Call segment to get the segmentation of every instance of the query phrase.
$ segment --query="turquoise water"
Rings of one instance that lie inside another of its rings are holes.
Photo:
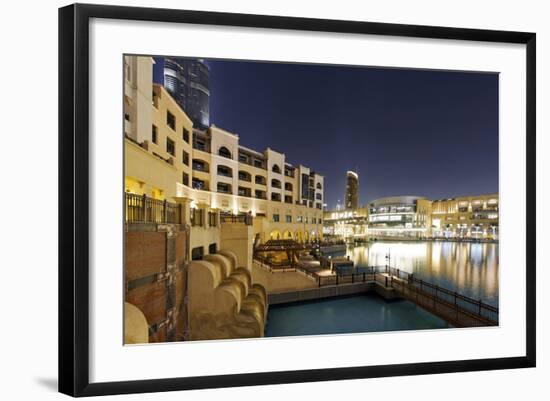
[[[387,301],[375,294],[333,298],[306,302],[270,306],[265,335],[267,337],[350,333],[447,328],[452,327],[448,323],[406,300]]]
[[[345,253],[355,262],[356,268],[360,271],[361,267],[370,266],[384,266],[387,262],[386,255],[391,255],[390,265],[408,273],[413,273],[418,278],[470,297],[498,307],[499,301],[499,243],[472,243],[446,242],[387,242],[379,241],[360,246],[350,246]]]

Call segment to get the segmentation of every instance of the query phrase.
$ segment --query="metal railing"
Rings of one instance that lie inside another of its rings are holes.
[[[249,214],[245,213],[234,214],[230,213],[225,213],[221,212],[220,215],[220,221],[223,223],[243,223],[246,225],[252,225],[253,221],[253,216]]]
[[[363,269],[359,272],[347,274],[338,274],[324,276],[318,275],[317,276],[318,287],[333,285],[350,284],[362,282],[376,281],[377,267],[369,267]]]
[[[151,223],[159,223],[182,224],[183,220],[183,212],[181,204],[172,203],[165,200],[159,200],[148,197],[144,195],[125,193],[125,220],[128,222]]]
[[[293,272],[298,269],[295,267],[291,266],[290,261],[286,261],[278,262],[259,255],[255,255],[252,261],[267,270],[271,272]]]
[[[348,274],[337,274],[326,276],[317,275],[317,282],[319,287],[366,282],[376,282],[385,287],[391,287],[404,298],[408,299],[443,318],[447,321],[457,326],[475,326],[498,325],[499,317],[499,312],[498,308],[477,300],[417,278],[412,274],[400,270],[396,268],[390,268],[386,266],[373,266],[362,268],[360,272]]]
[[[413,296],[416,298],[423,297],[425,301],[433,303],[431,305],[440,304],[444,304],[449,308],[453,309],[456,315],[458,321],[461,313],[469,313],[476,317],[480,317],[496,325],[499,319],[499,309],[482,301],[471,298],[454,291],[433,284],[417,278],[412,274],[401,271],[395,268],[386,268],[391,281],[390,285],[405,292],[405,286],[409,297]],[[395,276],[396,280],[392,280]]]

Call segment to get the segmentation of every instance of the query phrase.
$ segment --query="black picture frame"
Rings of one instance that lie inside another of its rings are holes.
[[[80,4],[59,8],[59,373],[59,391],[72,396],[87,396],[274,384],[351,379],[534,367],[536,363],[536,255],[535,147],[536,143],[536,34],[532,33],[349,21],[162,9]],[[265,28],[410,37],[526,44],[526,189],[526,256],[526,354],[520,357],[403,364],[240,374],[115,382],[90,383],[89,378],[89,193],[89,133],[88,129],[89,93],[89,24],[91,18],[150,21],[258,28]]]

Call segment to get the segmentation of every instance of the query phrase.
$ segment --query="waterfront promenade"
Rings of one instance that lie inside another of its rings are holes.
[[[317,282],[309,277],[297,271],[272,272],[265,268],[260,266],[257,262],[253,263],[252,275],[254,282],[263,285],[269,293],[300,290],[310,288],[317,288]]]
[[[310,272],[299,266],[294,268],[274,270],[260,261],[255,261],[254,272],[255,277],[263,277],[267,289],[270,304],[280,304],[368,293],[375,293],[387,300],[405,299],[411,302],[444,320],[455,327],[471,327],[498,326],[498,308],[487,304],[479,300],[475,300],[464,295],[414,277],[414,275],[395,268],[382,266],[363,268],[360,272],[345,274],[331,273],[330,271]]]

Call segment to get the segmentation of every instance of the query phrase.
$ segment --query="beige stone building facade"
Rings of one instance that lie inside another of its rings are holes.
[[[149,57],[125,56],[125,90],[124,95],[125,131],[125,192],[182,204],[191,223],[190,248],[191,258],[199,258],[220,249],[220,215],[252,215],[254,241],[264,242],[270,239],[292,238],[302,242],[322,237],[323,218],[324,182],[323,176],[302,165],[294,165],[287,161],[285,154],[269,148],[260,152],[241,145],[237,134],[215,126],[202,130],[194,129],[190,119],[163,87],[152,82],[152,71],[153,59]]]

